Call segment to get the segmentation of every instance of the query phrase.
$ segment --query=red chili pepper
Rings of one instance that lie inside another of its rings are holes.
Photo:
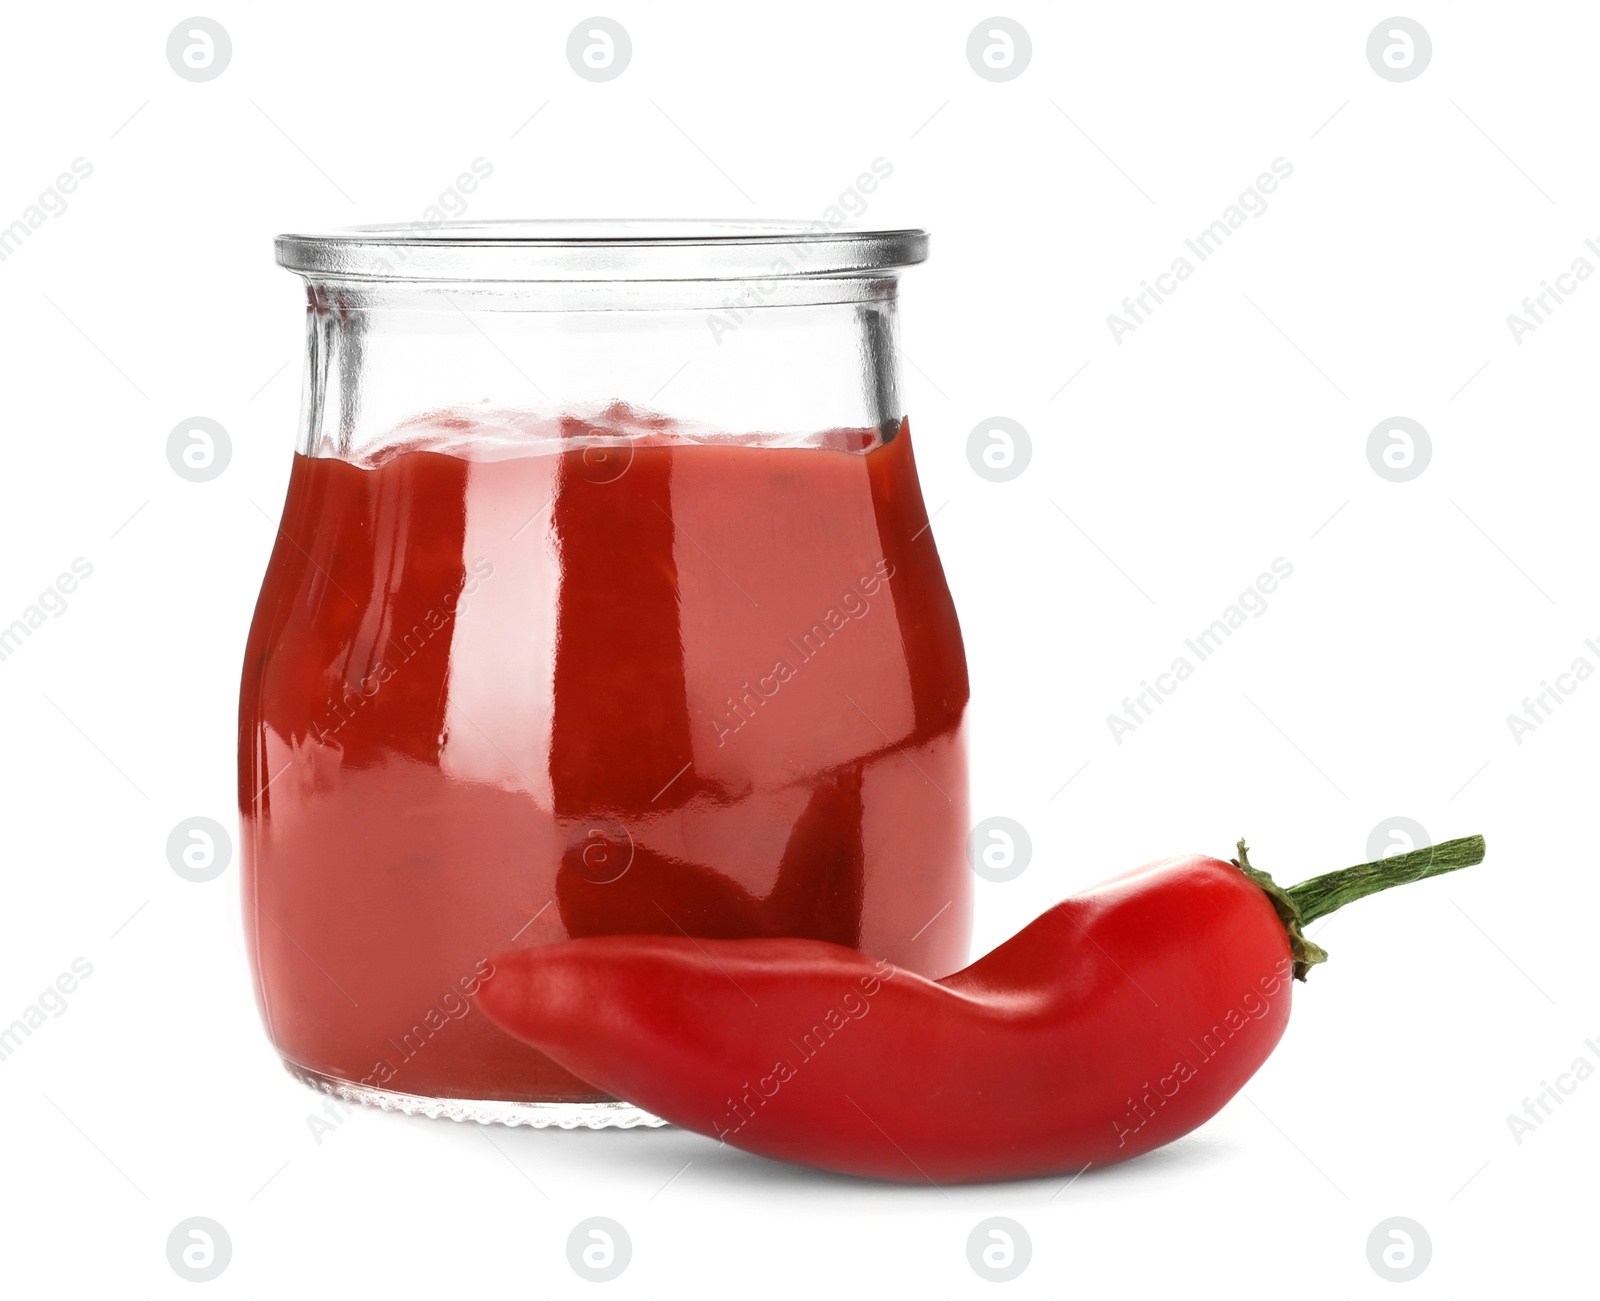
[[[1060,903],[975,964],[940,981],[929,980],[838,945],[801,939],[721,940],[639,935],[586,938],[502,955],[476,997],[490,1018],[592,1084],[686,1128],[763,1155],[859,1175],[940,1183],[1056,1174],[1127,1159],[1180,1137],[1220,1111],[1266,1059],[1288,1023],[1291,979],[1327,957],[1300,928],[1357,897],[1482,861],[1484,839],[1472,837],[1322,876],[1284,891],[1249,865],[1244,841],[1234,863],[1197,855],[1150,864]]]

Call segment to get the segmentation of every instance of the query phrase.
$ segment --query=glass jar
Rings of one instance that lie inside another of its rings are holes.
[[[861,948],[933,977],[962,966],[969,942],[964,650],[921,494],[897,378],[896,271],[925,257],[924,232],[839,233],[818,225],[527,222],[371,228],[277,240],[278,263],[304,277],[308,304],[302,417],[283,515],[249,636],[241,689],[239,769],[246,931],[262,1018],[288,1068],[308,1083],[351,1099],[435,1116],[570,1126],[651,1123],[491,1025],[471,1003],[497,952],[619,931],[712,937],[809,936]]]

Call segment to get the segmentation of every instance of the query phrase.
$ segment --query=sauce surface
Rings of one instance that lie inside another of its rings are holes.
[[[720,937],[794,934],[852,945],[934,977],[965,963],[970,923],[964,718],[969,686],[959,631],[919,489],[908,426],[883,441],[874,431],[842,431],[809,448],[640,436],[619,440],[576,420],[561,421],[566,452],[493,443],[464,420],[436,424],[433,437],[365,464],[296,455],[281,527],[249,637],[241,694],[240,765],[245,917],[261,1010],[276,1047],[293,1064],[376,1087],[433,1097],[586,1102],[602,1095],[495,1028],[469,1004],[491,953],[573,937],[626,931]]]

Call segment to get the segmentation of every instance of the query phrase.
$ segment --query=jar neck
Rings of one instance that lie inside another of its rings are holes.
[[[554,429],[567,417],[584,421],[621,408],[656,436],[721,437],[796,445],[827,445],[830,430],[893,430],[902,418],[896,343],[896,280],[881,276],[777,277],[764,281],[544,283],[415,283],[308,280],[307,346],[299,450],[308,455],[363,461],[415,437],[419,423],[491,422]]]

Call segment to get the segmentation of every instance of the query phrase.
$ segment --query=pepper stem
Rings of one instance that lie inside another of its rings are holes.
[[[1277,885],[1268,874],[1249,865],[1247,846],[1241,838],[1234,864],[1267,894],[1288,933],[1296,978],[1303,981],[1310,966],[1327,960],[1327,953],[1303,935],[1303,927],[1364,896],[1480,863],[1487,853],[1483,836],[1476,835],[1320,875],[1285,889]]]

